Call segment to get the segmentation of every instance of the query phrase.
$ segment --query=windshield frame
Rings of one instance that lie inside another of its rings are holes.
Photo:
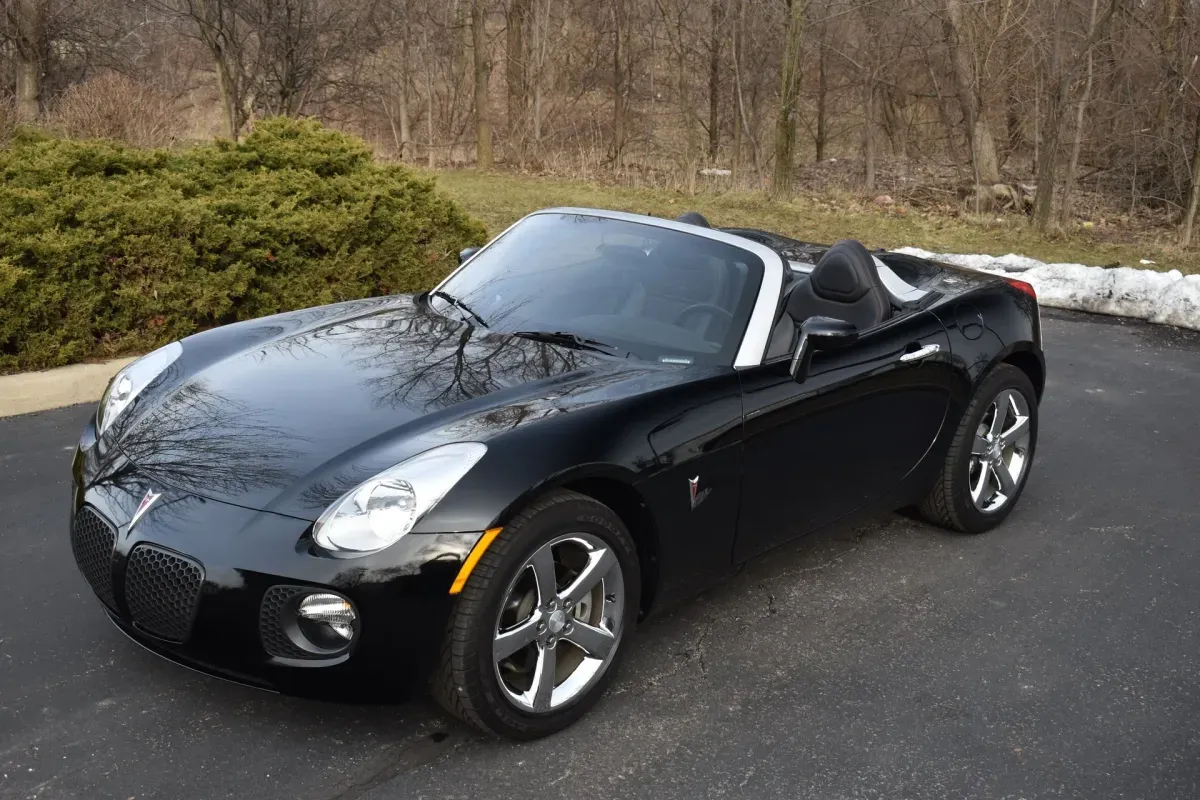
[[[732,365],[736,369],[758,366],[762,364],[781,298],[784,281],[785,265],[782,256],[775,250],[746,238],[715,229],[644,215],[597,209],[566,207],[540,209],[521,218],[491,240],[449,274],[425,295],[429,296],[438,291],[461,271],[469,267],[474,260],[526,220],[540,215],[557,214],[592,216],[663,228],[725,243],[758,257],[763,267],[762,279]]]

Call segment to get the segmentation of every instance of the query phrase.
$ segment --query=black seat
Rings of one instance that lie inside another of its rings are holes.
[[[712,227],[705,217],[697,212],[689,211],[679,216],[676,221],[690,224],[706,228]]]
[[[889,296],[882,283],[871,255],[861,243],[853,240],[843,240],[828,249],[819,261],[807,281],[800,282],[790,292],[785,310],[797,326],[810,317],[819,316],[833,317],[852,323],[860,330],[872,328],[891,317],[892,308]]]

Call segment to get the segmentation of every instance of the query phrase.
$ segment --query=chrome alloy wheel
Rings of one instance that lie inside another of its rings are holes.
[[[539,547],[523,565],[509,587],[497,619],[493,643],[493,659],[500,688],[510,702],[524,711],[547,712],[563,707],[580,697],[600,679],[611,661],[621,637],[625,595],[622,569],[610,546],[593,534],[578,532],[559,537]]]
[[[1028,463],[1030,436],[1030,414],[1027,400],[1020,392],[1008,389],[1001,392],[993,401],[981,420],[975,435],[969,463],[969,488],[972,501],[977,509],[985,514],[999,511],[1014,497]]]

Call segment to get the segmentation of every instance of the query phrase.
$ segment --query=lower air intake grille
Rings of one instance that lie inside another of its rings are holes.
[[[72,525],[71,542],[74,557],[82,575],[102,602],[111,608],[115,608],[111,572],[113,552],[116,538],[115,530],[90,508],[84,507],[76,516]]]
[[[167,640],[183,642],[190,632],[204,575],[203,568],[198,562],[152,545],[142,544],[133,549],[127,563],[125,578],[125,599],[133,622],[146,631]]]
[[[264,650],[270,655],[276,657],[299,659],[321,659],[329,656],[309,652],[297,646],[284,629],[284,614],[297,596],[312,593],[313,589],[293,586],[274,586],[269,589],[264,596],[260,609],[259,629]]]

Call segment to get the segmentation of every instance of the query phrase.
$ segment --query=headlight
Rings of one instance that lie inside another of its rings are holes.
[[[179,342],[173,342],[142,357],[123,368],[113,379],[99,405],[96,415],[97,437],[102,436],[120,415],[149,384],[179,358],[183,348]]]
[[[410,531],[421,517],[436,505],[488,450],[482,443],[456,443],[438,447],[412,457],[364,482],[344,495],[324,512],[314,526],[314,538],[319,545],[331,551],[364,554],[380,550],[392,544]]]

